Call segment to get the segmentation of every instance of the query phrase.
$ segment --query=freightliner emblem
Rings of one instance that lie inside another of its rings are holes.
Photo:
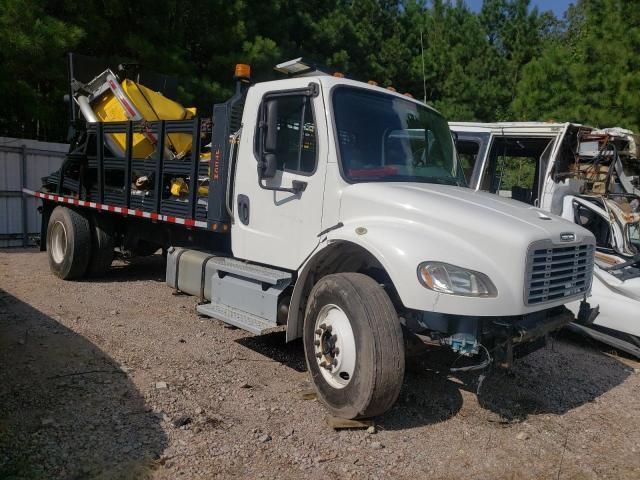
[[[566,242],[568,242],[575,241],[576,237],[574,233],[561,233],[560,236],[561,241]]]

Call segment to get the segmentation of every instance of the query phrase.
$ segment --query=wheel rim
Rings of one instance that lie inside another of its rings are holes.
[[[353,378],[356,362],[356,352],[355,339],[351,325],[347,316],[337,305],[329,304],[322,308],[317,317],[314,330],[314,355],[323,378],[334,388],[341,389],[347,386]]]
[[[62,222],[58,221],[53,225],[50,235],[51,235],[51,254],[54,262],[58,264],[62,263],[65,257],[67,249],[67,239],[66,230]]]

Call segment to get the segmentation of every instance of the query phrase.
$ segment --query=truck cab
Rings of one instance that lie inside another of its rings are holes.
[[[394,404],[403,382],[405,342],[414,335],[442,344],[474,362],[468,369],[481,369],[494,362],[504,365],[544,344],[546,336],[575,318],[564,304],[585,299],[591,288],[595,239],[592,233],[576,224],[532,206],[469,188],[446,120],[433,108],[392,90],[334,75],[298,59],[276,66],[287,78],[252,85],[245,69],[236,75],[237,93],[226,103],[214,106],[210,141],[203,132],[201,119],[106,122],[88,118],[62,169],[45,182],[42,192],[31,192],[43,199],[43,237],[53,271],[63,278],[79,278],[91,274],[93,265],[142,238],[167,250],[167,283],[174,289],[200,297],[197,312],[258,334],[277,328],[285,329],[287,342],[302,337],[309,372],[321,400],[333,414],[352,419],[381,414]],[[77,104],[92,111],[107,101],[100,95],[115,95],[114,87],[92,88],[93,79],[72,93]],[[138,159],[135,147],[146,138],[154,149],[145,159]],[[190,130],[194,133],[189,142],[180,136],[180,154],[170,136]],[[122,202],[117,206],[105,205],[108,194]],[[108,146],[117,140],[125,149],[118,153]],[[591,313],[585,302],[582,313]]]
[[[502,197],[509,197],[563,217],[590,230],[596,238],[595,265],[591,303],[599,308],[599,316],[572,324],[571,328],[640,358],[640,171],[638,137],[633,132],[619,128],[600,129],[572,123],[516,122],[490,123],[451,122],[451,127],[457,139],[457,149],[462,161],[469,165],[469,186],[477,191],[486,191]],[[572,311],[579,312],[578,302],[569,305]]]

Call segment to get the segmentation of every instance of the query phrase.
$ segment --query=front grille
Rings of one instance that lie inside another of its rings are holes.
[[[594,260],[594,245],[584,244],[569,246],[556,246],[547,241],[548,245],[539,243],[531,246],[527,256],[527,264],[525,280],[525,303],[531,306],[569,297],[579,296],[589,291],[592,279]]]

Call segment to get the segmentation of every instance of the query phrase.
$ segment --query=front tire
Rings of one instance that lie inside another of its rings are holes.
[[[311,293],[305,317],[303,338],[307,365],[320,399],[333,415],[348,419],[372,417],[386,412],[396,401],[403,383],[405,363],[403,335],[398,317],[391,301],[382,287],[370,277],[357,273],[342,273],[325,276],[316,284]]]
[[[91,233],[89,221],[80,213],[62,206],[57,206],[52,212],[49,220],[47,232],[47,249],[50,268],[55,275],[65,280],[81,278],[86,272],[91,253]]]

